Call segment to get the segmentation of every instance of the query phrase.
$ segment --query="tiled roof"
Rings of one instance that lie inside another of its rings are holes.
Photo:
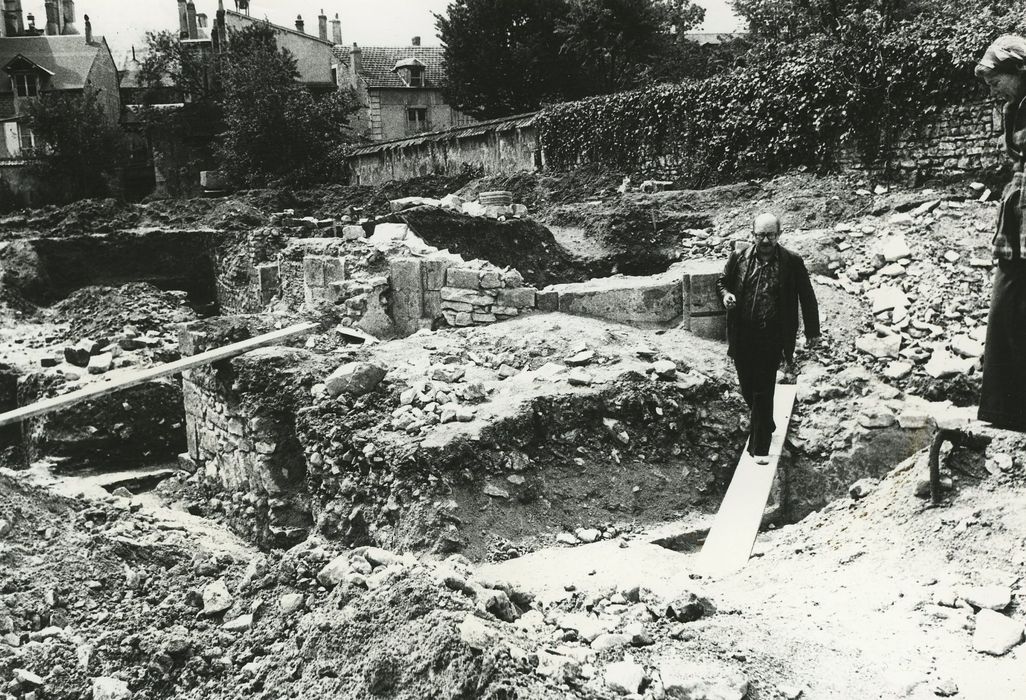
[[[361,76],[369,88],[382,87],[390,87],[401,88],[407,86],[394,70],[396,64],[411,59],[419,60],[425,67],[425,87],[440,87],[444,77],[442,63],[444,51],[442,47],[409,46],[403,47],[387,47],[361,46]],[[350,48],[345,46],[337,45],[333,49],[336,57],[343,64],[349,67],[350,57]]]
[[[80,35],[51,36],[41,35],[32,37],[12,37],[0,38],[0,66],[6,66],[11,60],[20,55],[52,73],[50,88],[60,90],[82,88],[99,52],[108,50],[102,36],[95,36],[92,44],[87,44],[84,37]],[[12,89],[10,80],[0,79],[0,93],[10,93]]]

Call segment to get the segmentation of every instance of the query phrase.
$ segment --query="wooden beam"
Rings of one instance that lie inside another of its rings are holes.
[[[775,389],[773,416],[776,429],[772,437],[769,453],[769,464],[760,465],[748,454],[746,445],[725,496],[698,558],[697,570],[705,575],[722,576],[741,570],[749,560],[762,519],[785,439],[796,395],[796,385],[777,385]]]
[[[18,422],[112,393],[122,389],[204,366],[216,361],[230,358],[260,347],[276,344],[284,340],[311,332],[319,326],[315,323],[308,322],[257,336],[249,339],[187,357],[160,366],[133,372],[111,383],[99,383],[55,397],[42,400],[0,415],[0,427]]]

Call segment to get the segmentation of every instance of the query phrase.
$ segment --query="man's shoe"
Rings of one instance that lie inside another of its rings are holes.
[[[768,455],[756,455],[755,460],[756,464],[761,465],[767,465],[771,462]]]

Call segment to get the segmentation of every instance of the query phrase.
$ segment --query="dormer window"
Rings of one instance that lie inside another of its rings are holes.
[[[413,57],[397,61],[393,69],[407,87],[412,87],[421,88],[426,86],[425,75],[425,67],[424,63]]]
[[[38,76],[26,73],[20,73],[12,76],[15,94],[19,97],[36,97],[38,94]]]
[[[46,80],[48,76],[52,78],[55,73],[47,69],[19,54],[2,68],[10,77],[12,89],[15,96],[19,98],[33,98],[38,96],[44,84],[41,80]]]

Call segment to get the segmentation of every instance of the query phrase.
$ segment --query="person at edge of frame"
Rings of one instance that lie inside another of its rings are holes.
[[[773,411],[776,376],[781,362],[785,363],[785,377],[794,382],[794,354],[798,329],[798,308],[800,302],[807,348],[812,348],[819,342],[820,328],[818,305],[805,264],[801,257],[780,245],[781,223],[775,215],[763,212],[754,219],[752,232],[753,244],[742,250],[732,252],[716,285],[727,311],[728,356],[734,360],[742,395],[751,412],[748,450],[758,464],[769,464],[768,452],[774,430]]]
[[[978,417],[998,428],[1026,432],[1026,263],[1022,248],[1024,219],[1023,210],[1026,205],[1023,183],[1026,150],[1026,39],[1015,35],[1004,35],[994,41],[977,64],[974,74],[985,82],[993,96],[1004,102],[1004,139],[1006,150],[1013,163],[1013,178],[1004,190],[998,213],[996,231],[992,241],[992,252],[997,264],[994,274],[983,361],[983,372]]]

